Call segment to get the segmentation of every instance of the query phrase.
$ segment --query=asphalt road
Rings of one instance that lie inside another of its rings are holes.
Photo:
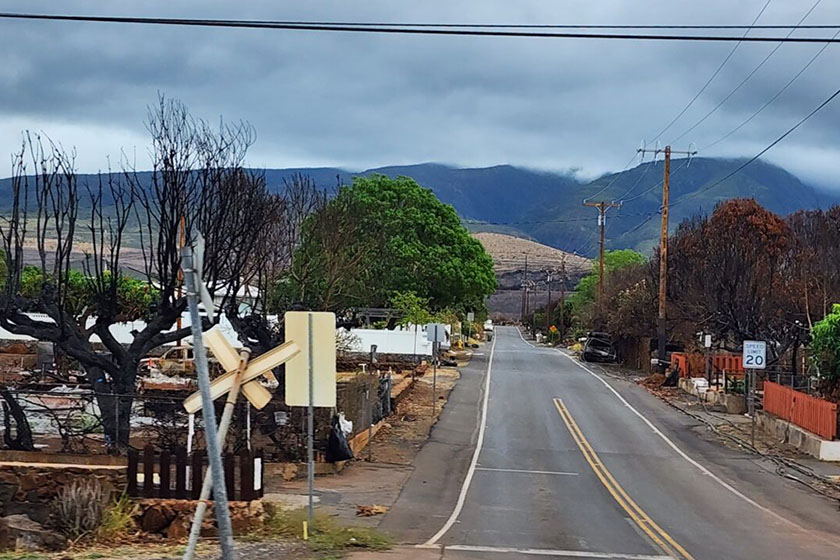
[[[495,345],[486,347],[465,371],[428,443],[418,456],[412,476],[381,526],[406,543],[422,545],[411,553],[403,548],[402,558],[621,558],[648,560],[656,558],[759,559],[840,559],[840,513],[836,505],[774,474],[752,456],[718,445],[692,421],[633,384],[602,378],[555,349],[536,348],[522,339],[516,327],[497,328]],[[489,370],[490,380],[486,403],[483,388]]]

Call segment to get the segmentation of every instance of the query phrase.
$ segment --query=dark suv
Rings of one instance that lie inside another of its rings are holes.
[[[583,346],[582,357],[584,361],[593,362],[614,362],[616,358],[616,353],[611,341],[611,337],[608,333],[600,332],[589,332]]]

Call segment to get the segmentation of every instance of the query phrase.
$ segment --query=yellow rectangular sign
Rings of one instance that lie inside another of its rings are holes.
[[[285,396],[286,404],[290,406],[309,406],[309,383],[310,349],[309,341],[310,315],[312,319],[312,338],[313,394],[312,405],[319,407],[336,407],[336,329],[335,314],[327,312],[286,312],[285,317],[285,341],[295,341],[301,352],[286,363]]]

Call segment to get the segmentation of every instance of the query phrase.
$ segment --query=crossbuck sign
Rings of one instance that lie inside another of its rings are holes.
[[[766,365],[766,342],[762,341],[744,341],[743,346],[743,367],[747,369],[765,369]]]

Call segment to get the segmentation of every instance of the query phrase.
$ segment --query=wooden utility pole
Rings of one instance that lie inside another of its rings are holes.
[[[565,302],[566,280],[566,255],[564,255],[561,264],[561,285],[559,301],[560,305],[560,326],[559,330],[561,343],[565,335]]]
[[[600,229],[599,267],[598,292],[598,308],[600,313],[603,301],[603,285],[604,271],[605,217],[607,209],[621,206],[621,202],[605,202],[584,202],[584,206],[596,207],[599,211],[599,217],[598,222]]]
[[[658,149],[653,150],[639,149],[638,152],[644,156],[646,152],[650,151],[654,153],[654,159],[659,152],[664,152],[663,200],[661,210],[662,217],[661,221],[659,267],[659,287],[657,333],[658,342],[657,359],[660,372],[664,374],[668,365],[666,359],[666,311],[667,289],[667,257],[668,235],[669,200],[671,155],[675,153],[686,155],[690,158],[696,151],[686,151],[678,152],[672,151],[670,146],[666,146],[663,150]]]
[[[547,275],[547,294],[546,317],[546,336],[548,336],[548,333],[551,326],[551,291],[552,273],[550,270]]]

